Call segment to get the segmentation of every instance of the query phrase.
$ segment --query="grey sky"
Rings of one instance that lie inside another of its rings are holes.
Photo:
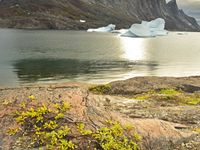
[[[196,18],[200,25],[200,0],[177,0],[177,2],[180,8],[184,10],[186,14],[187,14]]]

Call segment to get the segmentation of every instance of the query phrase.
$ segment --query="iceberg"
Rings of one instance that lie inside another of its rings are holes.
[[[110,31],[113,33],[123,34],[127,32],[129,30],[127,29],[119,29],[121,30],[116,30]]]
[[[85,20],[80,19],[80,21],[79,19],[80,23],[85,23],[87,21]]]
[[[127,32],[121,34],[121,36],[136,37],[151,37],[160,36],[164,36],[168,34],[168,32],[169,31],[165,30],[165,20],[161,18],[158,18],[149,22],[147,21],[142,21],[142,23],[140,24],[134,24],[129,28]]]
[[[87,32],[111,32],[115,30],[116,26],[117,25],[111,24],[109,24],[109,25],[105,27],[101,27],[96,29],[88,29]]]

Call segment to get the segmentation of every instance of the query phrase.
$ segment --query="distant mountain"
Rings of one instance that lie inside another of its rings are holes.
[[[16,28],[45,29],[85,29],[89,28],[94,27],[104,26],[111,23],[116,24],[118,28],[128,28],[131,24],[141,22],[141,20],[151,20],[160,17],[166,20],[166,28],[170,30],[195,31],[200,31],[200,27],[197,23],[195,19],[186,15],[183,11],[179,9],[177,5],[176,0],[173,0],[168,3],[165,2],[165,0],[0,0],[0,27]],[[86,20],[85,23],[79,21],[81,20]]]
[[[200,25],[200,1],[198,0],[177,0],[178,6],[186,12],[187,14],[192,16],[195,17],[195,18]]]

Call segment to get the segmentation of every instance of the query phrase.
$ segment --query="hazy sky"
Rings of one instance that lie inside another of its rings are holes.
[[[190,14],[188,15],[195,17],[199,23],[200,25],[200,0],[177,0],[177,2],[180,8],[184,10],[186,14]]]

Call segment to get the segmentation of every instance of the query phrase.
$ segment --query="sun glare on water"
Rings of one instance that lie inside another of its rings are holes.
[[[133,38],[125,37],[121,37],[120,39],[121,43],[121,47],[124,52],[124,55],[123,53],[122,57],[131,61],[144,60],[145,58],[145,52],[146,48],[145,39],[141,38]]]

